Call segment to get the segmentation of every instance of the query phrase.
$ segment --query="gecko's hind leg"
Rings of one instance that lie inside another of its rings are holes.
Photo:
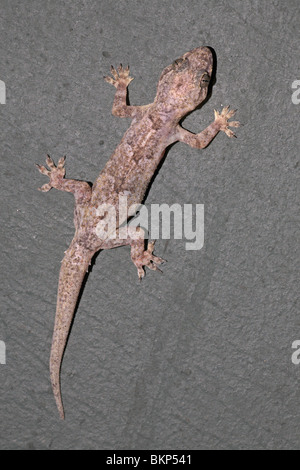
[[[165,260],[153,254],[154,249],[155,241],[148,241],[147,249],[145,251],[145,238],[144,231],[139,228],[137,229],[128,227],[128,234],[130,239],[131,251],[131,258],[133,262],[137,269],[139,278],[142,279],[145,275],[144,267],[161,272],[162,271],[157,267],[166,261]]]
[[[163,272],[157,267],[167,261],[153,254],[154,247],[155,241],[149,241],[148,244],[147,250],[144,250],[144,242],[143,244],[143,248],[141,251],[141,247],[136,244],[131,244],[131,258],[133,262],[137,268],[139,278],[142,279],[145,275],[144,267],[148,267],[149,269],[158,271]]]
[[[145,231],[139,227],[127,227],[127,231],[123,239],[120,236],[122,232],[120,230],[117,234],[117,237],[113,239],[107,240],[98,247],[101,249],[109,249],[121,246],[130,245],[131,249],[131,258],[137,269],[139,278],[142,279],[145,275],[144,267],[161,272],[158,266],[167,261],[153,254],[155,241],[148,241],[147,249],[145,250]]]

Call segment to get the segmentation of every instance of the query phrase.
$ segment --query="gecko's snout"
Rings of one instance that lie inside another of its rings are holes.
[[[205,46],[204,47],[200,47],[195,49],[191,51],[187,55],[192,66],[193,66],[198,70],[206,70],[209,74],[210,75],[212,74],[213,62],[213,55],[212,51],[209,47]]]

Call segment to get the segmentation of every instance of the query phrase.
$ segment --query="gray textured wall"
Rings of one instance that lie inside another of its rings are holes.
[[[299,449],[300,398],[299,391],[300,366],[292,364],[292,341],[300,339],[299,280],[299,105],[292,104],[292,82],[299,78],[299,0],[163,1],[41,1],[1,0],[0,25],[0,79],[6,83],[6,105],[0,105],[1,277],[0,340],[6,343],[6,365],[1,364],[0,441],[1,449],[96,449]],[[35,170],[34,162],[42,163],[48,151],[55,160],[67,154],[67,176],[93,182],[130,123],[110,115],[115,90],[102,80],[112,64],[129,63],[135,80],[130,86],[131,104],[146,104],[152,100],[161,70],[184,52],[201,45],[211,45],[217,53],[217,81],[207,104],[184,120],[185,127],[197,133],[213,120],[213,109],[229,104],[238,109],[237,118],[245,125],[237,131],[238,139],[230,140],[223,133],[205,150],[199,151],[178,143],[171,148],[148,196],[147,203],[197,203],[205,205],[205,245],[201,251],[186,251],[184,240],[157,241],[157,253],[168,260],[163,276],[149,271],[140,285],[127,247],[99,254],[84,290],[71,333],[62,368],[62,388],[67,421],[60,423],[49,383],[48,361],[54,320],[58,274],[63,253],[73,235],[73,196],[53,190],[45,195],[36,189],[47,180]]]

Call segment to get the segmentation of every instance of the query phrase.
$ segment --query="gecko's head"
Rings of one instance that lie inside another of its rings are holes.
[[[212,75],[213,67],[213,55],[211,49],[207,47],[200,47],[186,53],[181,57],[177,59],[170,65],[163,70],[158,84],[155,102],[165,108],[166,112],[174,110],[181,110],[183,114],[193,110],[206,98],[209,84]]]

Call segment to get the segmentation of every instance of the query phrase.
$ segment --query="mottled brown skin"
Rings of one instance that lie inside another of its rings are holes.
[[[97,225],[101,217],[97,213],[98,206],[107,203],[114,206],[118,217],[119,195],[128,196],[128,206],[141,203],[151,179],[168,146],[178,140],[199,149],[207,146],[220,130],[230,137],[235,136],[228,126],[238,127],[239,123],[235,121],[229,123],[228,119],[234,115],[234,111],[229,111],[229,107],[223,108],[221,113],[215,112],[215,121],[199,134],[194,134],[182,128],[179,123],[182,118],[197,107],[205,100],[213,67],[213,58],[210,48],[200,47],[185,54],[163,70],[160,78],[154,103],[144,106],[130,106],[126,104],[127,88],[132,79],[129,75],[129,68],[111,68],[112,77],[105,77],[106,81],[114,86],[116,90],[112,111],[115,116],[132,118],[132,123],[91,188],[87,182],[65,179],[64,157],[60,159],[56,168],[51,158],[47,157],[46,162],[49,168],[37,165],[40,172],[49,177],[49,183],[42,186],[41,191],[48,191],[53,188],[73,193],[75,197],[75,211],[74,220],[76,231],[70,246],[65,254],[60,271],[54,331],[50,359],[50,371],[52,386],[60,416],[63,420],[64,414],[60,389],[60,371],[62,359],[82,282],[92,258],[97,251],[123,245],[131,245],[131,258],[137,268],[139,278],[144,277],[144,266],[156,271],[163,260],[153,254],[154,242],[148,242],[147,251],[145,247],[143,230],[139,230],[139,237],[134,237],[135,228],[129,229],[127,239],[99,239],[96,232]]]

